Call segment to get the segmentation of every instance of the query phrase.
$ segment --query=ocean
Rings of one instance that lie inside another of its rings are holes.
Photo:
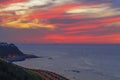
[[[20,50],[26,54],[33,54],[39,56],[40,56],[40,58],[36,58],[28,59],[24,61],[18,62],[13,62],[16,64],[25,67],[30,68],[41,69],[51,71],[59,74],[70,79],[71,80],[120,80],[120,45],[116,44],[16,44]]]

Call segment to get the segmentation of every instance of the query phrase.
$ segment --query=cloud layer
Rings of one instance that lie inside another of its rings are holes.
[[[120,33],[120,8],[119,6],[115,6],[116,2],[120,2],[120,1],[116,0],[106,0],[108,1],[100,0],[51,0],[0,0],[0,36],[3,36],[3,38],[0,38],[2,42],[3,41],[13,42],[26,43],[76,43],[120,43],[120,37],[119,39]]]

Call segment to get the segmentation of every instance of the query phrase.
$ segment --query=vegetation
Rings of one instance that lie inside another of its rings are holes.
[[[21,67],[15,65],[9,62],[6,62],[2,60],[0,60],[0,80],[43,80],[40,78],[41,77],[31,71],[28,70]]]

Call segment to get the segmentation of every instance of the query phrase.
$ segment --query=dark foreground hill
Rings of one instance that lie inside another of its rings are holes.
[[[42,78],[29,70],[23,68],[15,65],[9,62],[6,62],[2,60],[0,60],[0,80],[44,80]]]

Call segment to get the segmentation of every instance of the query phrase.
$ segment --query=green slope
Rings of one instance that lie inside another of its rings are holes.
[[[39,77],[41,76],[36,75],[38,74],[33,73],[30,71],[21,67],[15,65],[9,62],[6,62],[0,59],[0,80],[43,80]]]

